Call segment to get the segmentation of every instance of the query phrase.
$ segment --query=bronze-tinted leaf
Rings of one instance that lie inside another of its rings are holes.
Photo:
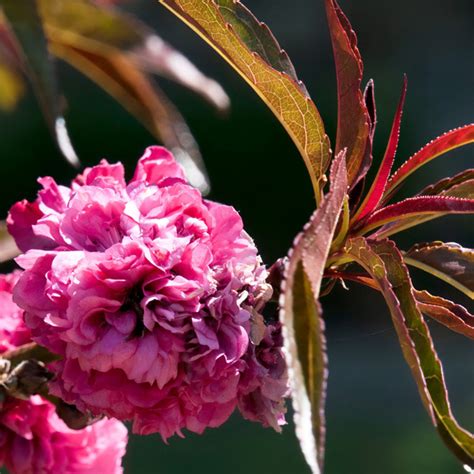
[[[306,90],[299,81],[295,80],[294,69],[288,66],[288,58],[284,53],[276,54],[281,48],[269,33],[267,28],[251,17],[250,12],[242,7],[239,1],[187,0],[159,0],[163,4],[196,32],[226,60],[247,82],[264,101],[280,121],[294,141],[304,160],[311,178],[316,197],[319,200],[321,184],[324,180],[324,173],[330,161],[330,149],[329,140],[325,133],[322,121],[314,103],[308,96]],[[260,43],[256,46],[255,38],[249,41],[248,27],[254,30]]]
[[[416,244],[404,254],[404,259],[406,263],[421,269],[445,281],[464,293],[472,299],[474,299],[474,250],[463,247],[455,243],[447,243],[437,241],[433,242]]]
[[[128,56],[117,51],[112,54],[102,54],[69,45],[52,42],[51,48],[55,55],[69,62],[99,85],[119,102],[132,114],[138,118],[151,132],[160,138],[182,164],[191,183],[205,193],[209,190],[207,177],[198,147],[182,116],[164,94],[152,83],[148,77],[134,66],[133,62]]]
[[[391,176],[384,194],[384,202],[387,202],[396,192],[406,179],[410,175],[419,168],[427,163],[451,150],[474,142],[474,124],[470,124],[457,128],[445,133],[427,144],[423,148],[413,155]]]
[[[296,239],[285,268],[280,299],[280,317],[283,324],[285,345],[288,357],[289,372],[295,416],[296,431],[304,456],[313,473],[319,473],[322,468],[324,457],[325,426],[324,409],[327,373],[326,362],[324,327],[321,308],[318,301],[324,269],[347,189],[347,177],[343,151],[335,159],[331,169],[331,189],[302,232]]]
[[[46,31],[49,40],[58,43],[71,45],[78,48],[104,55],[118,50],[123,54],[127,54],[138,68],[169,78],[199,94],[220,110],[224,110],[228,108],[230,102],[228,97],[220,85],[200,72],[187,58],[163,40],[150,28],[135,18],[116,9],[101,8],[86,0],[39,0],[42,15],[44,19]]]
[[[451,301],[438,296],[434,296],[426,291],[415,291],[415,296],[419,307],[422,313],[442,324],[454,331],[473,339],[474,339],[474,316],[464,307]]]
[[[348,183],[352,187],[364,177],[368,170],[371,160],[371,151],[372,140],[369,135],[371,123],[371,119],[361,88],[361,83],[363,72],[363,62],[357,46],[357,38],[348,20],[335,0],[325,0],[326,10],[333,48],[335,62],[338,94],[338,118],[336,144],[335,149],[336,153],[347,147]]]
[[[474,170],[468,169],[452,177],[443,179],[436,183],[428,186],[419,192],[417,196],[442,196],[474,200]],[[380,237],[385,237],[421,224],[444,215],[443,213],[438,213],[434,214],[427,214],[421,215],[411,218],[403,219],[402,221],[388,224],[383,226],[376,234]]]
[[[402,256],[392,241],[369,241],[358,236],[348,242],[347,251],[377,282],[390,310],[404,356],[411,369],[426,408],[445,443],[462,462],[472,468],[474,467],[474,436],[459,425],[453,416],[450,406],[441,363],[434,348],[428,327],[422,316],[416,300],[408,271],[403,262]]]
[[[407,88],[407,79],[405,75],[401,94],[397,109],[393,120],[392,127],[384,156],[371,186],[358,210],[353,217],[353,221],[360,219],[373,212],[379,206],[392,168],[396,153],[400,131],[401,121]]]
[[[430,219],[449,214],[470,214],[474,213],[474,199],[469,199],[447,196],[445,196],[418,196],[401,201],[377,210],[360,223],[355,229],[358,233],[362,234],[367,233],[378,227],[383,226],[376,234],[379,239],[426,221],[428,216]]]
[[[468,169],[452,177],[445,178],[434,184],[428,186],[418,193],[418,195],[440,195],[465,198],[474,199],[474,169]]]

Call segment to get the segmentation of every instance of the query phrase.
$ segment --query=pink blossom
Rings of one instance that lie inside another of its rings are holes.
[[[58,376],[54,387],[55,393],[84,411],[132,421],[134,431],[141,434],[159,432],[165,439],[185,428],[200,433],[207,427],[216,427],[223,423],[238,405],[245,417],[278,429],[284,422],[282,397],[286,394],[286,373],[281,354],[281,337],[272,337],[279,332],[275,324],[265,329],[259,310],[271,295],[271,287],[265,282],[267,274],[253,242],[244,230],[240,216],[232,207],[205,200],[185,180],[183,172],[170,153],[159,147],[149,147],[139,161],[133,177],[127,185],[121,164],[110,164],[103,160],[98,166],[88,169],[68,187],[59,186],[50,178],[39,179],[43,187],[34,203],[24,201],[13,205],[8,220],[9,230],[25,254],[16,260],[26,270],[15,289],[15,300],[26,312],[26,322],[36,341],[63,357],[55,366]],[[263,327],[265,334],[257,341],[250,337],[254,327]]]
[[[13,302],[12,295],[13,288],[22,273],[18,271],[5,275],[0,274],[0,353],[10,350],[27,343],[31,341],[31,335],[29,330],[25,325],[23,319],[23,311]]]
[[[71,474],[122,474],[121,459],[125,452],[127,431],[124,425],[114,420],[101,420],[81,430],[76,431],[68,428],[62,420],[57,416],[53,405],[39,396],[33,396],[27,401],[10,398],[6,401],[0,414],[0,465],[4,464],[11,474],[35,474],[39,473],[50,474],[66,473]]]
[[[121,460],[125,452],[127,431],[123,424],[115,420],[102,420],[84,429],[76,431],[69,428],[56,414],[54,405],[37,395],[24,400],[7,397],[2,403],[0,409],[0,467],[4,465],[11,474],[56,474],[60,473],[77,474],[122,474]],[[12,289],[22,273],[17,271],[8,275],[0,275],[0,353],[30,342],[30,333],[23,321],[23,312],[12,300]]]

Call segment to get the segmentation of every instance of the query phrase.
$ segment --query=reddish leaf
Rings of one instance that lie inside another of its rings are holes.
[[[287,353],[290,379],[295,417],[296,432],[305,458],[313,473],[319,473],[323,466],[325,431],[324,408],[327,376],[324,328],[321,309],[318,301],[324,269],[347,189],[346,167],[343,152],[335,158],[331,168],[331,189],[311,218],[302,233],[298,235],[290,252],[282,283],[280,302],[280,317],[283,324],[285,345]]]
[[[435,184],[428,186],[417,195],[422,196],[427,196],[432,195],[453,197],[469,199],[474,199],[474,170],[467,170],[453,177],[444,179]],[[377,232],[377,236],[381,237],[385,237],[409,228],[426,222],[446,214],[436,213],[438,214],[426,214],[407,219],[384,226]]]
[[[397,332],[403,353],[417,383],[421,397],[432,420],[446,444],[464,464],[474,468],[474,438],[472,434],[458,425],[451,411],[441,363],[434,348],[428,327],[425,322],[418,307],[409,275],[400,253],[391,241],[374,241],[370,242],[363,238],[357,237],[348,242],[347,251],[372,277],[378,284],[390,310],[395,328]]]
[[[455,243],[445,243],[437,241],[435,242],[417,244],[404,254],[404,260],[409,264],[430,273],[452,285],[464,293],[472,299],[474,299],[474,250],[465,248]]]
[[[364,103],[368,113],[369,135],[371,146],[372,149],[372,146],[376,128],[377,120],[376,105],[374,91],[375,87],[374,82],[371,78],[368,82],[364,91]]]
[[[396,153],[399,137],[402,114],[407,88],[407,79],[405,75],[400,100],[395,115],[386,150],[378,171],[372,185],[358,211],[354,216],[353,221],[361,219],[376,209],[381,201],[392,168]]]
[[[458,197],[474,199],[474,169],[468,169],[452,177],[445,178],[434,184],[428,186],[418,193],[418,195],[426,196],[429,195],[445,195],[453,197]]]
[[[419,168],[430,161],[447,152],[458,147],[474,142],[474,124],[470,124],[465,126],[455,129],[444,134],[427,144],[404,163],[391,177],[384,195],[384,202],[388,201],[398,189],[406,178]]]
[[[474,340],[474,315],[470,314],[463,306],[459,305],[438,296],[434,296],[426,291],[415,291],[415,296],[421,312],[452,330],[468,337]]]
[[[466,336],[474,339],[474,315],[470,314],[463,306],[454,303],[438,296],[434,296],[426,291],[420,291],[414,290],[414,294],[421,312],[454,331]],[[380,292],[380,288],[376,281],[366,274],[357,273],[345,271],[329,270],[325,274],[326,278],[345,281],[353,281]]]
[[[465,214],[474,213],[474,199],[465,199],[446,196],[419,196],[417,197],[409,198],[400,202],[390,205],[375,212],[369,216],[361,225],[361,230],[356,231],[359,234],[363,234],[385,224],[397,221],[402,221],[417,216],[423,217],[424,214],[435,214],[439,215],[450,214]],[[385,228],[381,231],[377,233],[377,237],[393,234],[392,228],[387,227],[387,233]],[[397,229],[397,232],[403,229],[403,227]]]
[[[361,89],[361,82],[363,71],[363,62],[357,46],[357,38],[348,20],[335,0],[325,0],[326,10],[333,48],[335,61],[338,93],[338,118],[336,144],[335,149],[338,154],[342,149],[347,148],[348,182],[352,188],[358,181],[364,177],[370,165],[371,149],[371,140],[369,136],[369,126],[371,119]]]

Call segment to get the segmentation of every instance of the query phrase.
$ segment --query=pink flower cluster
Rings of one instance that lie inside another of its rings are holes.
[[[168,151],[160,147],[149,147],[139,161],[133,177],[127,185],[122,164],[110,164],[105,161],[87,170],[68,187],[58,186],[51,177],[39,179],[43,187],[34,203],[22,201],[12,207],[8,220],[9,230],[25,254],[16,260],[26,270],[15,289],[15,300],[26,312],[26,321],[34,340],[63,357],[55,366],[58,375],[53,390],[67,402],[93,414],[133,421],[133,431],[142,434],[159,432],[165,439],[185,429],[200,433],[206,428],[221,425],[238,405],[244,417],[278,429],[284,422],[284,397],[287,391],[286,370],[281,350],[282,342],[278,323],[266,326],[259,311],[271,295],[271,287],[265,282],[267,274],[253,242],[244,230],[240,215],[231,207],[206,200],[186,182],[182,170]]]
[[[54,405],[37,395],[24,400],[7,397],[0,406],[0,466],[5,465],[11,474],[56,474],[60,473],[81,474],[122,474],[121,460],[125,452],[127,437],[127,430],[120,422],[113,420],[102,420],[84,429],[76,431],[69,429],[56,413]],[[23,312],[12,301],[12,289],[19,277],[20,271],[9,275],[0,275],[0,353],[31,342],[29,331],[23,323]]]

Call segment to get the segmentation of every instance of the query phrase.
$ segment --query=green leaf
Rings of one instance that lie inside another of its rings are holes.
[[[362,266],[378,284],[390,310],[404,356],[411,369],[422,399],[426,408],[445,443],[464,464],[474,468],[474,436],[458,425],[451,411],[441,363],[434,348],[430,333],[418,307],[407,268],[404,264],[400,253],[392,241],[369,241],[360,237],[349,240],[346,250],[348,254]]]
[[[42,23],[35,0],[1,0],[0,4],[17,41],[20,46],[26,71],[40,103],[50,129],[62,153],[69,162],[75,166],[79,166],[79,161],[70,141],[62,111],[62,101],[53,62],[48,52],[48,47],[44,32]]]
[[[287,57],[266,27],[256,20],[238,1],[222,0],[160,0],[160,2],[176,15],[197,33],[211,46],[241,75],[273,112],[288,132],[303,157],[311,179],[317,200],[319,199],[321,184],[324,180],[324,173],[330,161],[330,147],[329,140],[325,133],[323,123],[315,105],[308,95],[303,85],[295,79],[294,70]]]
[[[415,296],[421,312],[452,330],[470,338],[474,340],[474,316],[467,309],[460,305],[456,304],[451,301],[438,296],[434,296],[426,291],[415,291]]]
[[[323,466],[325,432],[324,409],[327,373],[326,347],[321,309],[319,303],[319,296],[324,269],[347,190],[347,179],[344,151],[335,158],[331,170],[331,189],[302,232],[298,236],[290,253],[284,273],[280,301],[280,317],[283,324],[285,346],[287,351],[290,381],[295,415],[296,432],[305,458],[313,473],[319,473]]]
[[[361,88],[361,83],[363,72],[363,62],[357,46],[357,38],[348,20],[335,0],[325,0],[326,10],[333,48],[336,71],[338,98],[338,115],[336,145],[335,149],[336,153],[347,147],[348,182],[351,187],[364,177],[370,167],[372,150],[371,149],[372,141],[369,136],[369,129],[370,117]]]
[[[17,256],[20,252],[15,243],[14,239],[8,233],[6,224],[4,221],[0,221],[0,263],[10,260]]]
[[[434,242],[416,244],[404,254],[404,258],[405,262],[412,266],[419,268],[445,281],[464,293],[473,300],[474,298],[474,250],[465,248],[455,243],[447,243],[436,241]]]

